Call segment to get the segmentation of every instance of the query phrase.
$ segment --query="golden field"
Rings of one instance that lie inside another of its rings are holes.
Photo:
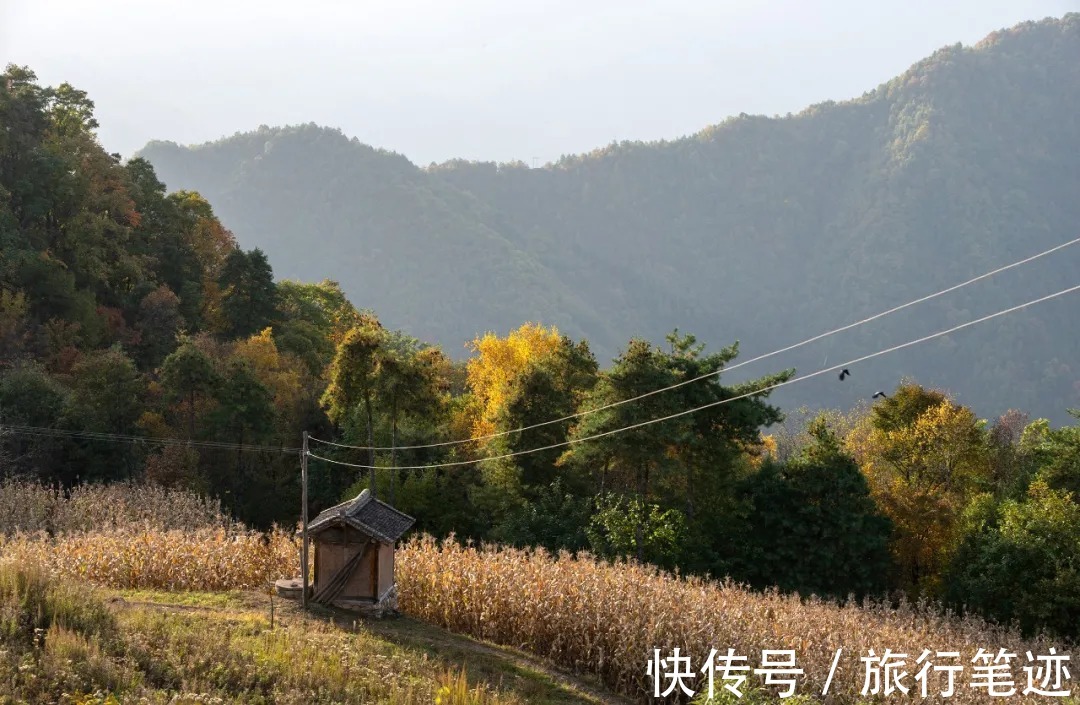
[[[820,694],[836,648],[844,649],[830,692],[846,702],[858,701],[864,675],[857,657],[871,648],[909,654],[909,665],[924,650],[959,650],[968,663],[979,647],[995,652],[1002,647],[1020,656],[1014,663],[1018,689],[1025,685],[1021,668],[1026,650],[1047,654],[1048,641],[1023,639],[1015,633],[977,620],[943,616],[927,606],[844,605],[748,591],[736,586],[668,575],[635,563],[606,564],[587,557],[551,556],[542,551],[467,546],[420,537],[399,548],[397,574],[402,612],[450,630],[528,651],[576,671],[596,673],[609,688],[635,696],[652,688],[644,670],[654,647],[667,656],[674,645],[691,656],[696,670],[711,648],[747,656],[753,669],[762,649],[794,649],[804,674],[796,692],[805,695]],[[118,529],[110,531],[59,536],[21,535],[7,540],[2,546],[3,562],[44,565],[55,574],[109,587],[178,590],[252,589],[296,573],[298,542],[285,532],[229,534],[222,530],[169,531]],[[990,699],[962,682],[949,702],[976,702]]]
[[[611,689],[636,698],[652,690],[645,668],[655,647],[666,657],[676,645],[698,671],[711,648],[747,656],[750,668],[758,668],[762,649],[795,649],[798,667],[804,669],[796,694],[819,698],[837,648],[843,650],[829,693],[834,702],[860,702],[864,676],[859,656],[888,649],[907,654],[909,696],[895,694],[887,699],[918,696],[914,660],[924,651],[959,651],[965,668],[949,703],[1001,701],[969,686],[973,667],[970,661],[980,647],[996,654],[1001,647],[1018,656],[1012,663],[1017,692],[1012,702],[1045,701],[1042,697],[1018,695],[1026,684],[1026,651],[1044,655],[1050,646],[1069,654],[1071,645],[1021,637],[1018,633],[974,619],[944,614],[927,605],[843,604],[747,590],[732,584],[669,575],[633,562],[606,563],[587,556],[551,555],[543,551],[462,545],[452,540],[441,542],[418,536],[399,546],[397,568],[400,609],[408,615],[449,630],[530,652],[577,672],[595,674]],[[297,574],[299,544],[294,533],[276,530],[266,534],[222,528],[156,528],[144,520],[102,531],[61,533],[51,537],[41,533],[17,533],[2,541],[0,562],[43,566],[54,574],[113,588],[173,590],[220,590],[266,588],[270,580]],[[760,683],[758,675],[751,675],[746,684]],[[931,674],[931,696],[938,692]]]

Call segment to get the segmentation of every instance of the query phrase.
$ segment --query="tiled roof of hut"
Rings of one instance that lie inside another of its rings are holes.
[[[386,503],[372,497],[368,489],[364,489],[356,498],[322,511],[308,526],[309,533],[315,533],[335,525],[346,524],[383,542],[393,544],[414,524],[415,519],[403,513]]]

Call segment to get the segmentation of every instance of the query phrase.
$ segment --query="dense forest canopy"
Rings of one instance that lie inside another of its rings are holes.
[[[822,413],[780,401],[770,388],[794,378],[795,370],[779,356],[736,375],[744,328],[764,347],[904,300],[1074,237],[1078,168],[1062,145],[1080,145],[1076,113],[1044,125],[1034,117],[1066,108],[1080,82],[1080,15],[1025,26],[968,49],[947,49],[864,99],[780,120],[742,118],[675,144],[624,145],[540,170],[454,163],[424,170],[320,128],[266,130],[174,155],[194,166],[214,157],[222,210],[258,196],[264,249],[246,250],[199,191],[167,190],[148,159],[111,156],[98,144],[92,99],[74,86],[41,87],[30,68],[8,65],[0,82],[0,483],[17,476],[66,488],[85,482],[143,481],[215,495],[242,520],[263,528],[299,518],[299,436],[312,433],[311,510],[318,511],[369,486],[417,519],[417,529],[440,535],[595,553],[806,594],[927,596],[1023,626],[1075,635],[1080,621],[1080,431],[1070,407],[1076,344],[1066,299],[918,350],[901,365],[891,358],[801,385],[821,403],[836,388],[861,401]],[[1072,251],[988,287],[898,315],[809,356],[883,347],[952,323],[1075,284]],[[563,304],[584,316],[605,297],[622,318],[596,314],[601,340],[624,327],[670,326],[659,340],[609,337],[609,364],[577,313],[567,317],[569,329],[521,321]],[[469,341],[465,357],[388,324],[380,307],[421,312]],[[702,342],[682,326],[695,282],[723,281],[700,328],[723,324],[722,345]],[[275,277],[272,252],[286,246],[321,273],[310,282]],[[1009,411],[990,417],[929,381],[945,372],[989,408],[1008,404]],[[351,300],[339,282],[321,277],[345,265],[364,293]],[[463,312],[494,322],[499,331],[470,334]],[[365,224],[344,242],[343,203]],[[916,380],[898,377],[919,360],[930,370]],[[1064,426],[1014,409],[1067,419]]]
[[[280,275],[308,280],[335,278],[350,297],[378,311],[389,324],[441,345],[453,359],[465,356],[464,342],[489,330],[505,332],[525,320],[541,320],[589,343],[605,365],[633,335],[659,342],[675,325],[719,346],[738,338],[746,356],[772,350],[940,289],[1080,235],[1080,165],[1074,157],[1080,134],[1080,14],[999,31],[973,47],[948,46],[857,100],[812,106],[800,114],[774,118],[740,115],[685,138],[657,143],[622,142],[543,167],[457,161],[422,168],[332,130],[311,125],[257,130],[193,148],[157,141],[141,151],[171,188],[198,189],[244,246],[263,248]],[[949,389],[988,416],[1017,405],[1064,423],[1063,408],[1079,405],[1076,327],[1055,325],[1072,310],[1063,300],[1022,315],[861,366],[847,386],[805,385],[776,393],[784,405],[846,406],[909,375]],[[1073,284],[1080,253],[1069,252],[789,355],[780,364],[811,372],[825,360],[841,362]]]

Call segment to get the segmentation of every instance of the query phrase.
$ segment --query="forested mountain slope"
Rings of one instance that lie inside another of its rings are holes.
[[[142,150],[170,189],[193,188],[206,196],[243,247],[263,247],[280,277],[335,278],[358,305],[375,309],[388,324],[440,343],[454,356],[478,331],[505,331],[526,319],[554,323],[571,336],[588,338],[603,366],[635,334],[658,340],[676,326],[717,348],[738,338],[744,359],[842,325],[1080,235],[1080,14],[994,33],[974,47],[947,47],[857,100],[822,104],[783,118],[739,116],[685,138],[661,143],[620,143],[541,168],[456,161],[420,169],[401,156],[373,149],[332,130],[310,126],[259,130],[193,148],[155,141]],[[1080,336],[1074,323],[1075,300],[1064,298],[931,343],[864,363],[842,384],[830,376],[793,386],[773,398],[785,408],[802,403],[846,406],[910,374],[923,383],[947,387],[987,417],[1014,406],[1061,421],[1066,407],[1080,405]],[[803,374],[905,341],[1078,283],[1079,246],[953,294],[772,360],[769,369],[794,366]]]

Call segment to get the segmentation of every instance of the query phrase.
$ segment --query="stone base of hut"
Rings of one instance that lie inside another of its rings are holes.
[[[378,601],[371,598],[351,598],[345,597],[337,598],[330,602],[330,606],[340,609],[361,614],[366,617],[380,618],[398,613],[397,585],[393,585]],[[301,578],[275,580],[275,593],[282,598],[300,601],[303,590]],[[313,586],[308,585],[309,600],[313,593]]]
[[[380,618],[398,613],[397,589],[395,584],[378,601],[368,598],[337,598],[331,604],[337,608],[359,613],[365,616]]]

